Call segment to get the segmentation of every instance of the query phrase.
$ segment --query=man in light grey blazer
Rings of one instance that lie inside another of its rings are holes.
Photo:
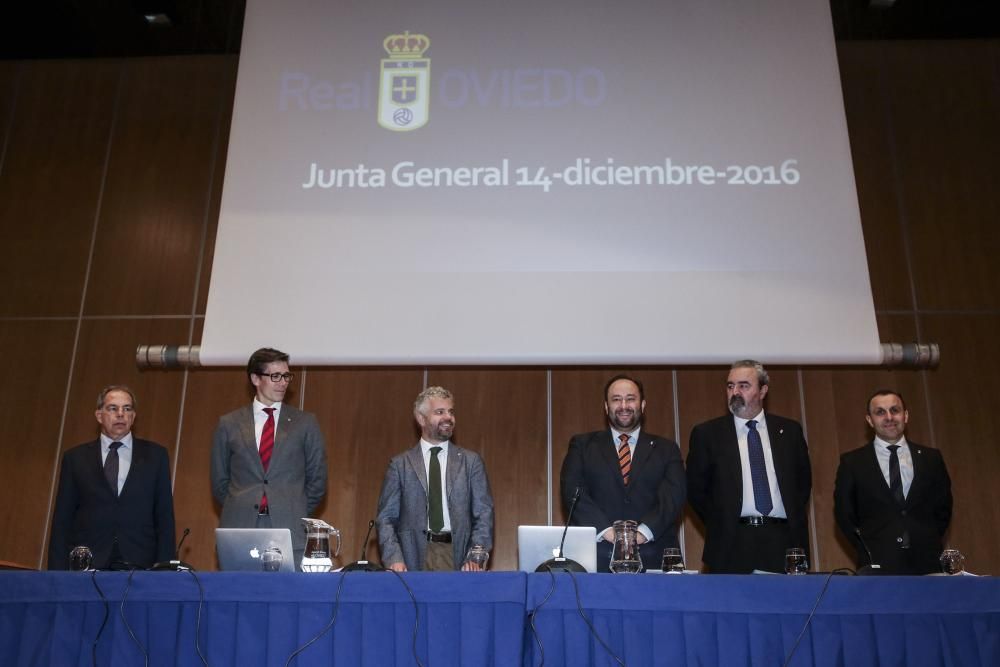
[[[451,442],[455,424],[454,400],[450,392],[440,387],[429,387],[419,394],[414,405],[414,416],[421,429],[422,439],[414,447],[390,460],[380,494],[377,520],[382,561],[386,567],[399,572],[410,570],[480,570],[480,566],[464,560],[468,549],[475,544],[491,551],[494,516],[493,501],[485,469],[480,456]]]
[[[293,375],[289,370],[289,355],[271,348],[262,348],[252,354],[247,364],[247,375],[256,392],[253,402],[222,417],[214,433],[211,457],[211,483],[213,495],[222,508],[220,528],[290,528],[296,565],[300,564],[305,542],[301,518],[312,514],[326,493],[327,467],[324,438],[314,415],[282,403]]]

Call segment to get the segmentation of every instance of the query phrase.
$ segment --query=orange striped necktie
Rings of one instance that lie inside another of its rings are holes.
[[[631,465],[631,455],[629,445],[629,434],[620,434],[619,439],[621,444],[618,449],[618,460],[624,483],[627,487],[629,480]]]

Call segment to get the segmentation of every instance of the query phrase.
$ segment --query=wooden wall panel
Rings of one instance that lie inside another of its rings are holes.
[[[4,151],[8,141],[11,137],[11,122],[14,117],[18,81],[23,64],[10,61],[1,61],[0,66],[0,175],[3,171],[3,159]]]
[[[304,380],[305,397],[304,409],[316,414],[326,439],[329,475],[328,494],[316,515],[341,530],[344,543],[339,565],[345,565],[358,559],[369,521],[376,517],[378,497],[389,459],[413,446],[419,437],[412,412],[413,401],[423,387],[423,371],[418,369],[386,369],[344,370],[322,369],[308,371]],[[379,560],[377,533],[373,533],[367,552],[369,560]],[[458,424],[463,423],[459,414]]]
[[[200,369],[187,372],[187,381],[178,448],[174,484],[175,517],[179,540],[184,528],[190,528],[191,532],[182,549],[182,558],[200,571],[217,570],[214,529],[218,527],[219,509],[212,499],[209,475],[212,436],[220,416],[251,402],[253,395],[244,369]]]
[[[900,242],[903,237],[903,229],[901,224],[898,173],[893,164],[893,129],[889,122],[890,109],[886,83],[891,77],[884,64],[884,45],[879,42],[855,42],[840,45],[838,52],[845,109],[851,143],[851,149],[875,309],[909,309],[913,307],[909,272]]]
[[[171,315],[191,313],[195,301],[194,288],[209,200],[215,141],[224,100],[231,92],[219,83],[229,80],[231,60],[200,57],[184,57],[164,59],[135,59],[128,61],[117,117],[85,313],[89,315]]]
[[[481,454],[488,474],[495,505],[494,549],[490,568],[497,570],[511,570],[517,567],[516,529],[519,524],[545,524],[547,517],[546,475],[547,419],[546,415],[547,391],[546,372],[541,370],[494,369],[431,369],[428,378],[428,386],[439,385],[451,390],[456,398],[456,443]]]
[[[61,321],[0,321],[0,349],[14,351],[4,359],[4,372],[12,384],[19,388],[7,403],[6,411],[9,416],[0,448],[5,462],[0,468],[0,507],[6,508],[0,515],[0,559],[35,567],[44,567],[42,555],[47,547],[44,538],[48,517],[48,496],[53,479],[52,472],[58,468],[59,434],[75,326],[73,322]]]
[[[34,62],[22,64],[12,108],[13,112],[0,178],[0,232],[4,239],[4,261],[0,263],[0,281],[6,294],[0,302],[0,316],[77,316],[106,159],[106,150],[120,67],[113,63]]]
[[[891,73],[892,125],[896,141],[896,163],[901,176],[918,307],[939,310],[1000,309],[996,264],[1000,251],[1000,190],[997,186],[996,156],[1000,154],[1000,88],[997,82],[996,45],[987,41],[971,41],[956,49],[948,42],[916,42],[896,44],[886,52]]]
[[[218,86],[225,93],[220,100],[219,127],[214,146],[214,160],[211,178],[211,188],[201,264],[201,271],[195,312],[201,314],[205,313],[215,245],[216,233],[221,205],[222,192],[226,168],[228,145],[235,92],[236,75],[238,56],[226,56],[219,58],[227,63],[227,67],[220,67]]]
[[[933,411],[934,445],[941,450],[952,479],[955,508],[948,543],[966,554],[970,572],[1000,574],[1000,495],[997,490],[1000,477],[1000,458],[997,441],[1000,436],[1000,415],[997,410],[996,392],[990,389],[992,381],[1000,376],[1000,361],[993,352],[1000,337],[1000,312],[986,315],[927,315],[920,317],[925,336],[940,343],[945,356],[940,368],[927,374],[929,394]],[[927,444],[931,440],[914,431],[914,438]]]

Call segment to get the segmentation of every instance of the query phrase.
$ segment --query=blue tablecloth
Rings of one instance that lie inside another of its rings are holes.
[[[576,575],[581,604],[603,642],[630,667],[658,665],[781,667],[824,584],[825,576]],[[798,666],[997,667],[1000,663],[1000,579],[967,577],[883,578],[833,577],[791,664]],[[556,574],[553,595],[542,604],[554,579],[546,574],[498,573],[403,574],[418,603],[417,655],[425,666],[539,666],[542,654],[527,621],[533,616],[547,667],[618,664],[591,634],[577,609],[577,595],[569,574]],[[340,575],[237,573],[199,573],[205,591],[199,643],[211,666],[278,666],[331,621]],[[92,649],[105,609],[88,573],[0,572],[0,666],[90,666]],[[128,573],[98,573],[96,580],[109,601],[110,617],[98,644],[98,665],[143,665],[142,652],[129,636],[122,614],[149,655],[149,665],[201,665],[194,646],[199,590],[189,573],[136,573],[122,611]],[[336,627],[300,655],[294,665],[378,666],[415,665],[412,646],[414,611],[408,592],[392,573],[346,575]]]
[[[577,576],[581,605],[607,647],[630,667],[681,665],[780,667],[794,644],[825,582],[826,576],[598,575]],[[836,577],[832,578],[817,611],[790,664],[795,666],[840,667],[1000,666],[1000,580],[993,578],[953,577]],[[547,602],[542,603],[553,582],[548,574],[529,575],[527,609],[533,614],[547,665],[618,665],[591,633],[578,612],[577,595],[569,575],[557,575],[555,589]],[[526,637],[524,666],[538,666],[542,654],[530,632]]]
[[[329,624],[341,575],[237,573],[199,573],[204,590],[200,645],[211,667],[283,666],[291,653]],[[522,660],[524,618],[525,577],[522,573],[456,574],[414,573],[403,575],[418,603],[419,615],[416,650],[423,665],[516,665]],[[104,617],[104,607],[88,573],[17,573],[0,573],[0,666],[91,666],[91,647]],[[121,604],[128,578],[127,573],[98,573],[97,581],[110,603],[111,614],[98,646],[98,665],[143,665],[142,652],[129,636],[122,614],[149,655],[149,665],[201,665],[194,644],[199,592],[193,577],[183,572],[136,573],[122,613]],[[403,584],[392,573],[347,573],[335,627],[302,654],[294,665],[413,665],[414,606]]]

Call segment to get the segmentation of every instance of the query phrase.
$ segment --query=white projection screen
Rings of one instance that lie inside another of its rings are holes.
[[[200,356],[203,365],[242,364],[253,349],[270,345],[291,353],[296,363],[329,365],[570,364],[716,364],[750,356],[769,363],[872,364],[881,359],[827,0],[660,0],[617,2],[591,0],[421,1],[249,0],[247,10],[208,306]]]

